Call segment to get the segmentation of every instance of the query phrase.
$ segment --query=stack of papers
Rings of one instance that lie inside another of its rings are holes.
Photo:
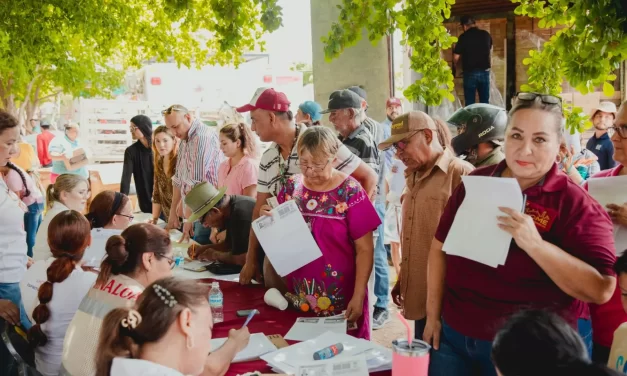
[[[357,357],[345,358],[331,358],[333,359],[319,361],[304,365],[299,366],[296,376],[366,376],[369,374],[367,362],[364,356],[362,355]]]
[[[265,361],[272,367],[274,372],[289,374],[297,374],[299,367],[306,366],[315,363],[313,359],[313,354],[318,351],[326,347],[339,343],[343,344],[345,350],[332,359],[337,361],[352,360],[356,357],[363,356],[366,360],[369,373],[382,371],[391,370],[392,364],[392,351],[377,344],[363,339],[359,339],[345,334],[341,334],[330,332],[326,332],[316,338],[287,347],[262,356],[261,359]]]
[[[611,204],[622,205],[627,202],[627,176],[614,176],[616,177],[596,178],[588,179],[588,190],[591,196],[595,199],[607,210],[606,205]],[[620,225],[614,225],[614,235],[616,250],[618,256],[622,255],[627,248],[627,229]]]
[[[342,334],[346,334],[347,330],[347,322],[345,317],[318,318],[314,317],[307,318],[298,318],[295,323],[285,337],[286,340],[300,341],[300,342],[316,338],[322,333],[326,332],[330,332]]]
[[[516,179],[479,176],[462,176],[466,194],[464,200],[458,209],[454,220],[443,246],[443,251],[450,255],[457,255],[495,268],[500,265],[504,265],[507,258],[512,236],[499,228],[497,217],[507,215],[500,211],[498,207],[507,207],[520,211],[524,210],[524,197]]]
[[[288,274],[306,265],[322,256],[321,252],[310,231],[296,203],[291,200],[280,205],[272,210],[272,216],[262,216],[252,223],[253,230],[273,267],[280,276],[284,277]]]
[[[256,333],[251,335],[248,346],[238,353],[236,355],[232,363],[245,362],[255,360],[264,355],[277,350],[277,347],[262,333]],[[217,350],[226,342],[227,338],[216,338],[211,340],[211,351],[214,352]]]

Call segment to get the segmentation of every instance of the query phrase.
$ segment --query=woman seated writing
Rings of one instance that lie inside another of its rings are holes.
[[[213,324],[212,314],[207,298],[209,291],[208,286],[194,280],[182,280],[171,277],[154,282],[147,287],[141,295],[133,308],[116,308],[105,316],[96,353],[96,376],[151,375],[172,376],[193,375],[222,375],[226,373],[229,364],[236,354],[247,346],[250,335],[246,327],[239,330],[232,329],[229,333],[229,340],[217,351],[209,355]],[[227,359],[226,368],[215,371],[215,363],[220,359]]]
[[[357,328],[349,331],[351,335],[366,339],[370,339],[367,286],[373,265],[373,232],[381,222],[366,192],[356,180],[333,168],[335,158],[340,144],[337,138],[331,130],[322,126],[314,126],[307,129],[299,139],[297,149],[302,175],[291,176],[277,198],[280,203],[294,199],[322,252],[322,257],[286,276],[287,289],[297,295],[302,295],[307,298],[312,312],[319,316],[332,316],[344,312],[348,321],[356,324]],[[272,215],[267,205],[262,208],[264,215]]]
[[[95,353],[103,317],[113,309],[121,307],[132,307],[145,288],[156,280],[171,276],[171,270],[174,266],[170,238],[164,230],[151,224],[135,224],[120,234],[111,236],[106,243],[106,256],[102,262],[97,281],[82,301],[76,314],[70,323],[63,347],[63,370],[72,376],[93,375],[95,371]]]
[[[123,193],[111,191],[103,191],[96,196],[92,201],[90,205],[90,210],[86,217],[90,222],[92,230],[91,229],[92,242],[90,246],[86,251],[84,257],[84,266],[96,267],[100,265],[106,253],[105,246],[109,238],[115,235],[120,235],[131,223],[134,218],[132,214],[132,204],[129,198]]]
[[[98,277],[95,273],[83,271],[80,265],[84,252],[90,242],[90,228],[89,223],[83,215],[75,211],[65,211],[55,216],[50,223],[48,234],[48,241],[53,257],[46,261],[39,261],[28,270],[26,277],[32,272],[42,271],[42,277],[44,281],[39,288],[37,296],[39,303],[32,313],[35,325],[28,332],[28,340],[35,349],[35,361],[37,370],[42,374],[48,376],[57,376],[60,370],[64,336],[68,327],[78,308],[81,301]],[[45,269],[39,269],[37,263],[44,263],[49,266]]]

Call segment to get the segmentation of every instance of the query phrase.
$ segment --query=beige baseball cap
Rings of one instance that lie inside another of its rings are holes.
[[[378,147],[381,150],[385,150],[389,148],[394,144],[408,137],[418,130],[429,129],[436,130],[436,125],[433,119],[427,114],[421,111],[411,111],[399,116],[392,122],[391,127],[391,137],[390,137],[379,144]]]
[[[600,111],[613,114],[615,118],[616,117],[617,109],[616,105],[612,102],[606,101],[602,101],[604,102],[600,102],[598,106],[592,109],[590,116],[591,118],[595,116],[598,111]]]

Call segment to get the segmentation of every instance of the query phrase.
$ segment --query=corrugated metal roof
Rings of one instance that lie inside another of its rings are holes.
[[[465,15],[474,15],[489,14],[507,12],[514,10],[518,4],[511,3],[511,0],[457,0],[455,4],[452,7],[452,16],[457,17]]]

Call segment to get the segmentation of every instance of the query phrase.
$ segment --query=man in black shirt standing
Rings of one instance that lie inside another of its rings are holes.
[[[490,79],[491,57],[492,49],[493,45],[491,36],[488,32],[477,27],[474,18],[467,16],[462,16],[461,22],[464,32],[459,38],[454,50],[454,65],[458,64],[460,57],[462,57],[463,79],[465,102],[465,106],[474,104],[477,90],[481,103],[489,103],[490,89]]]
[[[122,176],[120,186],[120,192],[128,195],[130,191],[131,176],[134,176],[135,188],[139,206],[141,212],[148,213],[152,213],[152,199],[154,180],[154,168],[152,144],[152,122],[150,118],[144,115],[137,115],[130,120],[130,130],[133,140],[138,140],[125,150]]]

